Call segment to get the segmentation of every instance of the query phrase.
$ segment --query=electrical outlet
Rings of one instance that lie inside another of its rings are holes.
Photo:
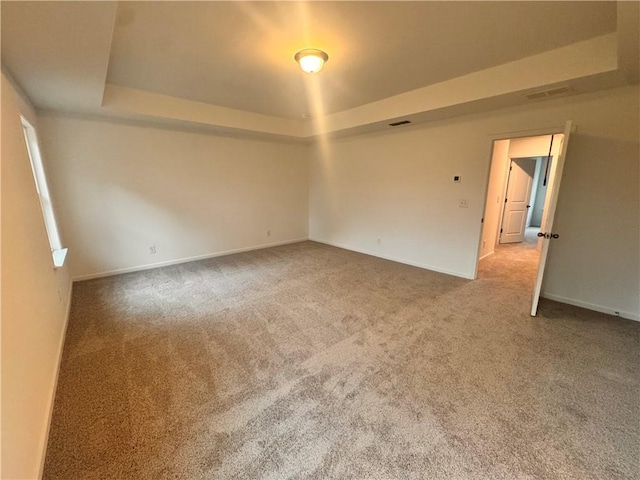
[[[460,199],[459,201],[459,205],[457,205],[461,208],[468,208],[469,206],[469,200],[467,199]]]
[[[266,236],[269,237],[271,236],[271,230],[267,230],[266,232]]]
[[[382,243],[382,239],[381,238],[377,238],[377,244],[381,244]]]
[[[150,247],[149,245],[149,254],[156,254],[156,247],[155,245],[151,245]]]

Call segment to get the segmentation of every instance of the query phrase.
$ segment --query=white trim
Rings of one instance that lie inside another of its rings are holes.
[[[28,156],[41,209],[44,224],[52,254],[52,260],[55,269],[63,266],[67,251],[62,245],[52,199],[50,193],[41,150],[37,132],[35,128],[22,113],[20,117],[22,125],[26,151]]]
[[[482,256],[478,259],[478,262],[494,254],[495,252],[496,251],[493,251],[489,252]]]
[[[490,134],[489,137],[492,144],[497,140],[510,140],[516,138],[525,138],[557,134],[564,133],[564,125],[554,127],[548,127],[521,131],[498,133]],[[572,128],[572,134],[577,127],[575,124]]]
[[[591,310],[602,313],[635,321],[640,321],[640,314],[619,310],[613,308],[587,302],[558,295],[548,293],[544,293],[540,296],[547,299]]]
[[[344,249],[392,261],[436,272],[471,280],[475,279],[468,274],[456,271],[444,269],[421,263],[381,254],[367,250],[351,247],[344,244],[322,240],[311,238],[308,240]]]
[[[58,343],[58,354],[56,372],[50,388],[47,421],[44,435],[41,441],[39,449],[41,453],[39,472],[38,479],[43,477],[48,442],[52,419],[55,399],[61,366],[64,347],[71,309],[73,286],[71,282],[68,287],[67,305],[64,323]]]
[[[271,243],[252,246],[195,256],[160,262],[133,267],[111,270],[97,273],[75,276],[71,279],[74,282],[105,277],[116,275],[141,271],[162,267],[222,256],[273,247],[283,245],[297,243],[309,240],[309,237],[300,238]]]

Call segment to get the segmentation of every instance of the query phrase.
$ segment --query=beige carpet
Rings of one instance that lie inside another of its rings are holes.
[[[482,262],[479,280],[472,282],[315,243],[301,243],[76,284],[46,460],[45,478],[78,479],[603,479],[639,478],[640,324],[544,300],[538,318],[528,316],[532,264],[507,245]]]

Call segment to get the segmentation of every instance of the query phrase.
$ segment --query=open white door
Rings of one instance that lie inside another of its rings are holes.
[[[533,181],[537,161],[533,158],[520,158],[511,160],[502,222],[499,241],[500,244],[524,242],[526,224]]]
[[[544,206],[544,212],[542,218],[539,236],[541,244],[540,257],[536,280],[534,288],[531,312],[531,316],[535,316],[537,312],[542,283],[548,252],[550,242],[552,238],[558,238],[558,235],[553,233],[552,230],[558,196],[565,160],[572,125],[572,121],[566,121],[562,146],[558,156],[551,165],[551,169],[549,175],[548,186]],[[554,138],[557,139],[559,135]]]

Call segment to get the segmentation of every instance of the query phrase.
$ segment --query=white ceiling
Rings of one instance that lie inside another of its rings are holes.
[[[540,55],[583,42],[584,50],[603,49],[587,42],[593,39],[614,39],[620,23],[618,2],[263,2],[12,2],[2,1],[2,63],[38,107],[114,115],[116,110],[144,117],[163,117],[185,122],[223,126],[223,122],[213,118],[236,116],[238,121],[229,128],[241,128],[244,120],[264,123],[268,120],[287,136],[306,136],[294,123],[304,117],[358,111],[416,91],[496,68]],[[300,70],[292,58],[296,51],[311,47],[324,49],[330,57],[323,71],[312,79]],[[165,107],[165,112],[140,105],[153,101]],[[201,110],[203,115],[184,114],[185,110]],[[616,68],[593,70],[601,75]],[[175,113],[180,101],[181,115]]]
[[[295,118],[310,113],[303,81],[304,75],[292,58],[298,50],[311,47],[325,50],[331,58],[321,73],[325,113],[334,113],[404,92],[614,31],[616,27],[616,7],[614,3],[586,2],[582,4],[541,2],[486,3],[482,2],[189,2],[128,2],[119,4],[107,79],[110,83],[268,115]]]

